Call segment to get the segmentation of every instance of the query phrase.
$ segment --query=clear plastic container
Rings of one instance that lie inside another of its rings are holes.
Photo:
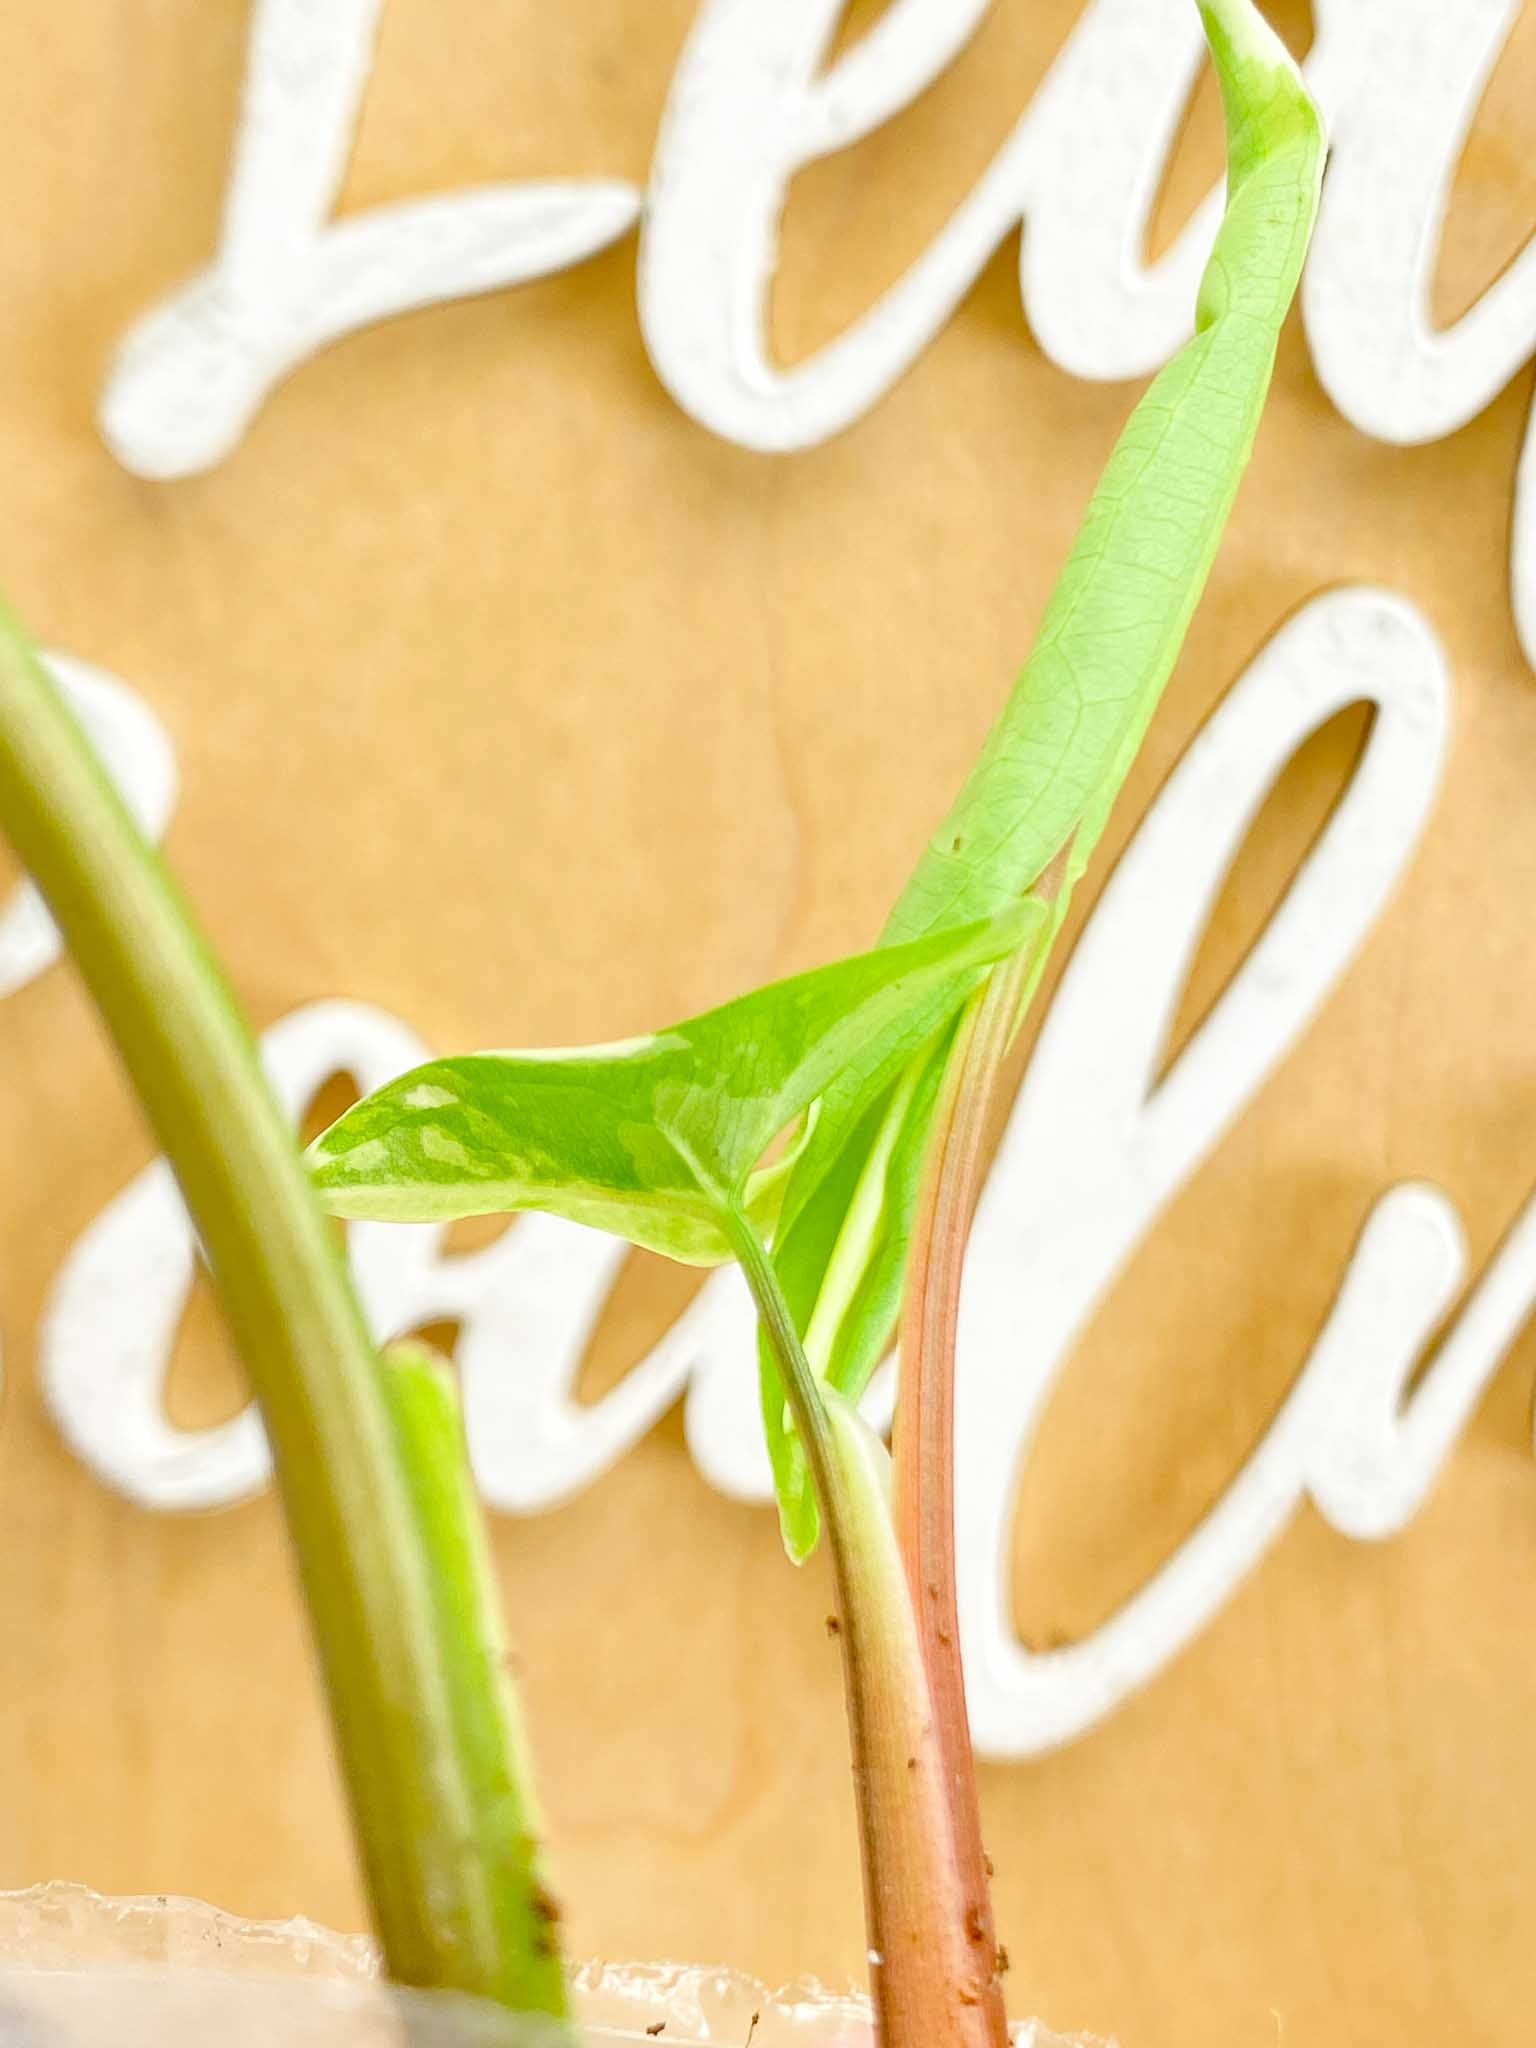
[[[71,1884],[0,1894],[0,2048],[547,2048],[548,2028],[464,1999],[404,1994],[379,1983],[375,1953],[365,1938],[336,1935],[300,1919],[280,1924],[243,1922],[203,1904],[175,1898],[108,1899]],[[834,1995],[808,1984],[773,1997],[752,1980],[716,1971],[671,1967],[602,1965],[583,1968],[575,1984],[581,2021],[591,2044],[639,2044],[642,2048],[831,2048],[871,2048],[868,2006],[854,1994]],[[1015,2036],[1020,2048],[1071,2048],[1069,2044],[1029,2024]]]

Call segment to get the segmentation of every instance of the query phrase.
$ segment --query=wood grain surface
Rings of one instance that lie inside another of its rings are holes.
[[[275,394],[237,455],[206,478],[151,486],[116,469],[93,433],[93,402],[115,337],[211,250],[240,78],[246,10],[225,0],[21,0],[0,12],[0,579],[46,639],[130,678],[173,733],[185,786],[169,845],[260,1023],[327,993],[382,1003],[443,1048],[619,1037],[867,940],[1004,692],[1131,391],[1073,382],[1030,341],[1008,249],[910,376],[863,424],[817,452],[769,461],[713,440],[671,405],[649,369],[635,322],[633,241],[560,280],[399,320],[327,350]],[[1306,1510],[1216,1627],[1124,1712],[1058,1756],[983,1774],[1016,2007],[1150,2048],[1363,2048],[1446,2039],[1521,2048],[1536,1999],[1536,1490],[1529,1335],[1516,1345],[1420,1519],[1390,1545],[1351,1545]],[[1466,1216],[1475,1272],[1536,1181],[1536,681],[1517,653],[1505,587],[1509,507],[1530,376],[1452,441],[1408,452],[1366,442],[1327,406],[1293,330],[1255,472],[1115,843],[1259,644],[1311,594],[1353,578],[1386,583],[1425,608],[1455,667],[1457,736],[1444,797],[1423,853],[1336,999],[1133,1263],[1063,1381],[1029,1470],[1018,1529],[1018,1617],[1031,1638],[1076,1637],[1116,1607],[1231,1480],[1306,1355],[1369,1206],[1394,1179],[1438,1180]],[[355,1926],[362,1915],[281,1531],[270,1499],[206,1518],[152,1518],[112,1494],[61,1445],[34,1385],[36,1320],[67,1247],[151,1149],[77,986],[62,968],[0,1005],[0,1305],[7,1359],[0,1465],[0,1884],[58,1876]],[[721,1959],[773,1977],[857,1972],[863,1950],[835,1664],[821,1570],[790,1574],[770,1514],[725,1503],[694,1473],[674,1414],[592,1491],[551,1516],[496,1526],[577,1952]],[[689,1],[389,0],[346,206],[491,177],[644,172]],[[795,184],[774,319],[786,360],[838,332],[928,242],[1013,121],[1078,12],[1076,0],[999,0],[972,49],[910,114]],[[1503,63],[1456,190],[1437,308],[1449,318],[1492,278],[1532,225],[1536,14]],[[1194,1020],[1241,955],[1354,757],[1361,727],[1346,717],[1307,749],[1261,820],[1203,948],[1185,1009]],[[587,1392],[610,1385],[675,1311],[681,1283],[637,1258],[592,1349]],[[177,1352],[174,1412],[208,1421],[241,1400],[211,1309],[199,1302]],[[1158,217],[1165,238],[1216,170],[1217,132],[1203,94]]]

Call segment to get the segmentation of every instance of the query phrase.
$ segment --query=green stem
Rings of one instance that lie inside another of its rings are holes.
[[[765,1246],[747,1219],[738,1213],[730,1223],[734,1248],[782,1371],[787,1397],[806,1449],[833,1561],[864,1879],[872,1993],[882,2048],[994,2048],[989,2003],[997,1965],[989,1922],[976,1917],[976,1899],[964,1881],[939,1738],[915,1618],[890,1512],[886,1451],[842,1396],[816,1380]]]
[[[558,1959],[517,1945],[498,1888],[511,1880],[529,1904],[542,1891],[529,1854],[488,1859],[483,1849],[506,1818],[484,1804],[498,1764],[479,1746],[497,1740],[494,1716],[475,1732],[453,1712],[431,1556],[421,1533],[376,1354],[333,1233],[312,1198],[290,1129],[268,1088],[251,1037],[177,889],[142,835],[23,631],[0,609],[0,824],[39,885],[105,1021],[189,1205],[228,1324],[263,1413],[319,1652],[375,1922],[390,1972],[404,1983],[471,1990],[516,2007],[563,2014],[566,1994]]]
[[[486,1524],[470,1466],[455,1375],[444,1359],[420,1342],[393,1342],[382,1355],[381,1372],[402,1466],[412,1493],[419,1536],[430,1562],[438,1648],[454,1741],[473,1780],[470,1813],[479,1883],[475,1905],[491,1919],[484,1931],[486,1951],[544,1965],[563,1990],[556,1951],[557,1909],[538,1878],[538,1820],[525,1727],[511,1676],[512,1660],[504,1630]],[[508,1986],[514,2002],[527,2009],[525,1986]]]

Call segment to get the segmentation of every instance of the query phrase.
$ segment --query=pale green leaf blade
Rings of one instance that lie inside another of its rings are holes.
[[[1202,0],[1229,123],[1229,192],[1226,212],[1201,289],[1195,336],[1154,381],[1115,448],[1044,616],[1033,652],[973,771],[898,902],[885,932],[892,941],[986,914],[1032,887],[1067,842],[1100,830],[1175,663],[1254,444],[1282,327],[1295,292],[1316,214],[1325,150],[1321,121],[1290,56],[1248,0]]]
[[[771,1143],[814,1102],[837,1114],[880,1091],[945,1018],[955,1013],[991,967],[1015,952],[1035,923],[1032,909],[1012,903],[986,918],[925,935],[898,950],[879,948],[763,988],[675,1030],[690,1039],[698,1078],[683,1096],[664,1088],[658,1099],[657,1127],[737,1195]]]
[[[428,1223],[542,1207],[691,1263],[719,1263],[730,1256],[695,1170],[655,1128],[648,1111],[659,1088],[688,1086],[693,1072],[692,1049],[678,1034],[664,1033],[612,1047],[521,1053],[477,1053],[435,1060],[409,1072],[355,1104],[309,1147],[311,1179],[325,1208],[340,1218]]]
[[[958,1009],[992,964],[1015,947],[1026,919],[1014,909],[992,919],[856,957],[777,983],[660,1033],[614,1045],[543,1052],[480,1053],[433,1061],[395,1080],[351,1109],[309,1148],[312,1178],[324,1204],[339,1217],[438,1222],[464,1216],[542,1208],[691,1263],[718,1263],[732,1255],[719,1220],[730,1203],[756,1200],[750,1176],[770,1144],[810,1102],[837,1083],[842,1097],[881,1090],[942,1018]]]

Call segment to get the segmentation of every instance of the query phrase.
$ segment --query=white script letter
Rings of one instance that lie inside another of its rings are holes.
[[[373,59],[380,0],[257,0],[250,38],[243,108],[217,261],[138,322],[123,342],[101,399],[102,436],[125,467],[145,477],[170,478],[213,467],[235,447],[271,388],[305,357],[362,326],[414,308],[511,286],[579,262],[623,235],[638,217],[639,194],[617,180],[489,186],[379,208],[333,225],[326,224],[348,160],[354,123]]]
[[[707,0],[680,61],[659,142],[640,255],[640,314],[654,366],[681,406],[713,431],[752,449],[779,452],[810,446],[842,430],[871,408],[939,332],[1003,239],[1029,215],[1021,263],[1026,308],[1047,353],[1078,375],[1121,379],[1155,368],[1190,331],[1198,278],[1217,218],[1212,203],[1155,266],[1140,259],[1147,219],[1205,49],[1196,13],[1181,0],[1092,0],[1034,101],[944,232],[862,320],[803,365],[785,373],[771,363],[766,313],[788,183],[805,164],[858,140],[912,102],[960,52],[981,22],[990,0],[898,0],[842,59],[817,76],[846,0]]]
[[[961,1479],[957,1547],[970,1702],[979,1746],[992,1756],[1031,1755],[1083,1733],[1159,1670],[1210,1620],[1286,1522],[1305,1489],[1307,1456],[1328,1416],[1323,1378],[1333,1356],[1315,1357],[1235,1485],[1171,1560],[1113,1618],[1081,1643],[1042,1655],[1026,1651],[1011,1626],[1011,1532],[1018,1483],[1032,1433],[1075,1339],[1138,1244],[1320,1008],[1379,916],[1425,826],[1446,752],[1448,677],[1434,638],[1411,609],[1385,594],[1354,590],[1315,600],[1277,635],[1199,734],[1153,806],[1095,908],[1049,1014],[977,1215],[962,1305],[957,1423]],[[1338,710],[1363,699],[1378,707],[1364,755],[1337,809],[1248,958],[1164,1080],[1156,1082],[1166,1036],[1198,939],[1250,825],[1291,752]],[[1414,1340],[1444,1304],[1445,1259],[1427,1261],[1400,1310],[1369,1330],[1370,1347],[1397,1350],[1405,1317]]]
[[[1521,14],[1523,0],[1351,0],[1328,8],[1329,91],[1337,97],[1334,152],[1303,292],[1308,335],[1320,380],[1344,416],[1366,433],[1396,446],[1429,442],[1456,432],[1492,402],[1536,352],[1536,240],[1451,329],[1430,324],[1433,283],[1455,174],[1490,76]],[[1517,624],[1528,660],[1536,662],[1536,424],[1532,418],[1514,520],[1512,582]]]

